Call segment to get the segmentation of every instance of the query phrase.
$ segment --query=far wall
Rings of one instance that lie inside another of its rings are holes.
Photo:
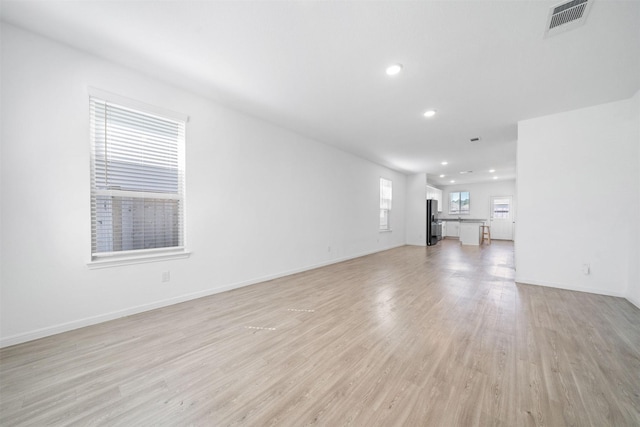
[[[443,209],[439,216],[441,218],[457,218],[458,215],[448,215],[449,193],[459,191],[470,191],[470,215],[459,215],[463,218],[484,219],[489,220],[490,216],[490,198],[493,196],[513,196],[513,203],[514,221],[516,220],[517,210],[517,201],[515,180],[495,180],[495,181],[471,184],[460,184],[439,187],[443,190]]]

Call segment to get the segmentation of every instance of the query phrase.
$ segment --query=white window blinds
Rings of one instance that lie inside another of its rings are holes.
[[[92,230],[92,258],[128,252],[164,248],[183,248],[184,177],[183,156],[185,136],[185,122],[163,117],[90,97],[90,110],[92,153],[92,190],[91,194]]]

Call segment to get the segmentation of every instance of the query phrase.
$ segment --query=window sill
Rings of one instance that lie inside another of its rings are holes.
[[[93,260],[87,263],[88,269],[97,269],[115,267],[138,264],[188,258],[192,252],[182,251],[179,252],[149,253],[145,254],[120,256],[111,256]]]

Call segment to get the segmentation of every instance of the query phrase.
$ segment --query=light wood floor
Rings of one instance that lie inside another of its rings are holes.
[[[513,283],[513,244],[494,240],[490,246],[464,247],[448,239],[433,247],[403,247],[358,259],[0,350],[1,426],[26,425],[217,425],[434,426],[640,426],[640,311],[623,299]]]

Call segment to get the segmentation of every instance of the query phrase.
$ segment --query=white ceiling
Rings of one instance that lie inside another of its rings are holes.
[[[133,68],[378,163],[405,173],[427,172],[430,184],[482,182],[491,179],[490,168],[501,179],[514,179],[517,121],[630,97],[640,88],[640,1],[595,0],[584,26],[544,39],[545,24],[550,9],[557,1],[212,1],[3,1],[1,5],[2,20]],[[385,75],[385,67],[396,62],[404,64],[404,72],[392,78]],[[421,116],[424,111],[437,108],[438,114],[429,120]],[[469,138],[481,136],[481,143],[470,144]],[[473,174],[459,175],[469,169]]]

